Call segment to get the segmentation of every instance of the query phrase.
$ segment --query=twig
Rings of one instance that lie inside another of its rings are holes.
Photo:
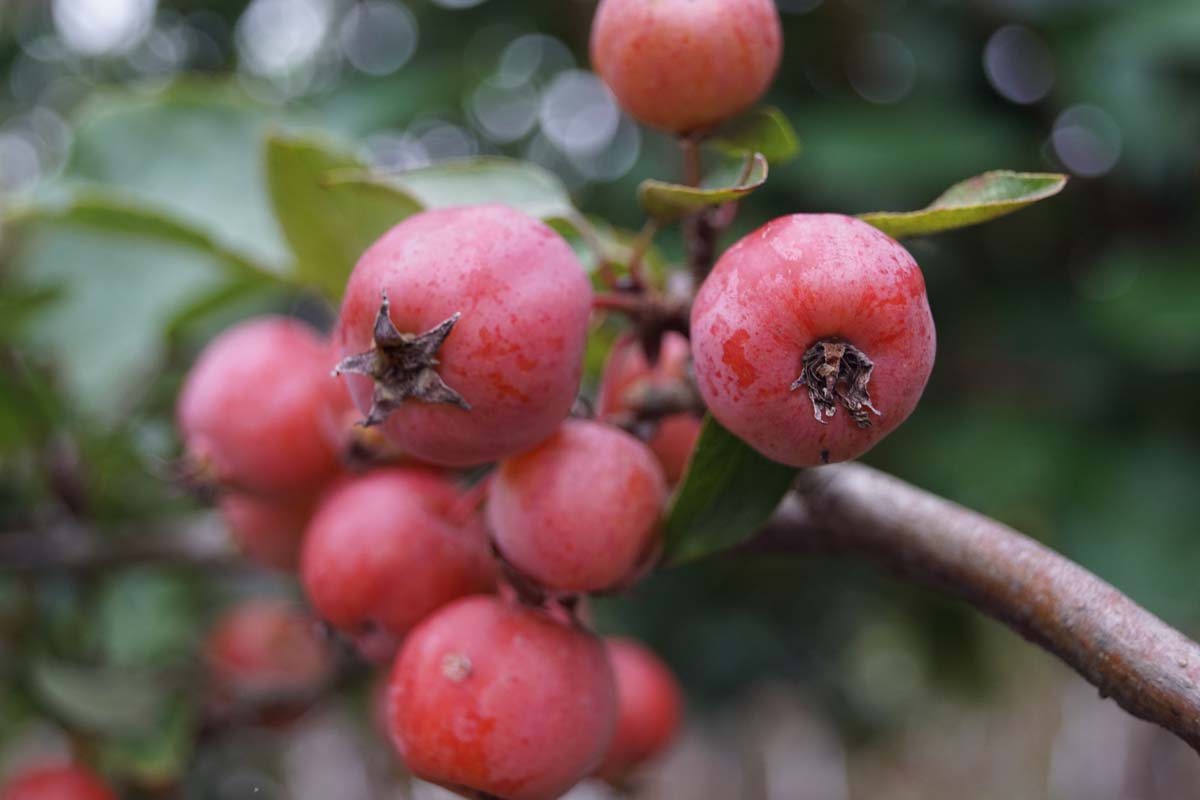
[[[957,596],[1063,660],[1129,713],[1169,730],[1200,752],[1200,646],[1088,571],[1010,527],[862,465],[848,464],[804,471],[794,491],[750,547],[754,550],[799,553],[841,553],[864,556],[910,579]]]

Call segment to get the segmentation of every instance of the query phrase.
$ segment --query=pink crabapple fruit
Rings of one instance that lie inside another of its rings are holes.
[[[688,378],[690,347],[686,337],[676,331],[668,331],[662,336],[659,359],[652,367],[638,338],[630,334],[621,335],[613,345],[602,378],[597,401],[597,416],[616,423],[629,415],[633,404],[654,394],[678,397],[694,394]],[[662,465],[668,482],[674,484],[681,478],[701,430],[701,420],[694,414],[686,411],[668,414],[654,422],[648,443]]]
[[[177,416],[189,464],[221,487],[259,494],[293,494],[313,491],[325,483],[338,467],[337,454],[320,422],[331,399],[329,348],[311,327],[297,320],[269,315],[243,322],[223,332],[205,348],[187,376],[177,403]]]
[[[549,436],[569,412],[578,391],[592,295],[586,274],[568,244],[546,224],[514,209],[495,204],[428,211],[407,218],[371,246],[358,261],[347,287],[335,336],[343,359],[339,367],[367,424],[380,424],[389,439],[403,451],[422,460],[447,466],[467,466],[488,462],[528,449]]]
[[[593,23],[590,47],[592,65],[626,112],[642,123],[677,135],[700,132],[749,108],[764,94],[778,68],[782,52],[782,31],[775,0],[601,0]]]
[[[117,795],[91,770],[77,764],[65,764],[32,768],[16,775],[0,789],[0,800],[117,800]]]
[[[316,629],[316,621],[284,600],[247,600],[232,607],[221,616],[209,632],[204,649],[205,659],[215,688],[224,701],[242,697],[281,696],[315,690],[331,676],[333,667],[332,655],[327,644]]]
[[[600,762],[611,740],[616,712],[616,692],[613,675],[601,640],[582,628],[555,619],[543,611],[492,597],[471,597],[454,602],[422,622],[405,641],[391,673],[388,708],[391,736],[403,760],[416,775],[455,791],[518,800],[553,800],[591,773]]]
[[[228,493],[218,497],[218,507],[232,538],[246,557],[263,566],[280,570],[291,570],[295,568],[303,535],[314,506],[313,497],[296,496],[278,497]]]
[[[323,497],[307,529],[301,556],[301,578],[305,591],[318,614],[335,627],[356,638],[365,655],[374,659],[388,657],[410,628],[435,609],[459,597],[492,590],[495,582],[495,566],[478,510],[463,507],[463,494],[450,479],[432,471],[406,467],[383,468],[346,480]]]
[[[502,462],[491,484],[486,514],[497,548],[516,570],[547,588],[571,592],[598,591],[620,587],[636,576],[655,553],[667,488],[662,468],[646,444],[620,429],[596,421],[567,420],[556,434],[533,450]]]
[[[604,779],[618,784],[624,781],[634,770],[661,753],[671,744],[680,726],[684,702],[682,690],[673,674],[657,655],[636,641],[622,638],[609,638],[604,640],[617,684],[618,708],[616,729],[608,751],[596,774]]]
[[[724,253],[698,292],[691,315],[691,337],[697,385],[708,408],[720,423],[767,457],[798,468],[842,461],[860,456],[905,420],[913,412],[933,368],[936,335],[921,270],[903,246],[865,222],[836,214],[797,214],[776,219],[738,241]]]

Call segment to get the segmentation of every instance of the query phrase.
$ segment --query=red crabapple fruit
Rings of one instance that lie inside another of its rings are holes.
[[[621,782],[635,769],[662,752],[670,745],[680,726],[683,704],[682,692],[672,672],[653,652],[635,641],[621,638],[610,638],[605,642],[617,685],[618,708],[616,729],[609,750],[596,774],[606,780]]]
[[[331,388],[329,348],[307,324],[290,318],[270,316],[247,321],[228,329],[207,346],[191,370],[179,395],[177,417],[189,462],[220,486],[260,494],[293,494],[317,490],[337,469],[337,454],[321,426],[321,416],[329,401]]]
[[[601,0],[593,23],[590,48],[593,67],[613,92],[619,105],[639,122],[679,135],[702,131],[749,108],[764,94],[780,64],[783,37],[779,17],[773,0]]]
[[[575,592],[596,591],[620,587],[636,575],[655,553],[667,488],[661,467],[646,444],[620,429],[593,421],[567,420],[554,436],[533,450],[502,462],[490,485],[487,515],[496,545],[507,561],[518,571],[547,588]]]
[[[405,641],[391,673],[388,705],[391,736],[402,758],[417,776],[459,792],[490,795],[508,800],[553,800],[593,771],[610,745],[616,713],[616,688],[602,642],[584,629],[557,620],[542,611],[491,597],[471,597],[454,602],[422,622]]]
[[[474,507],[463,508],[463,493],[446,477],[423,469],[392,467],[346,480],[323,497],[306,531],[301,557],[301,581],[315,610],[329,623],[355,637],[369,658],[389,657],[400,639],[416,623],[437,608],[457,598],[492,590],[495,580],[495,565],[479,513]]]
[[[76,764],[66,764],[33,768],[17,774],[0,789],[0,800],[117,800],[117,795],[96,775],[90,770]]]
[[[312,498],[291,496],[281,497],[228,493],[219,497],[219,509],[232,538],[247,557],[261,565],[280,570],[290,570],[295,568],[302,538],[314,506]]]
[[[339,366],[367,425],[379,424],[401,450],[425,461],[450,466],[476,465],[520,452],[547,438],[568,414],[578,392],[591,300],[591,286],[581,265],[566,242],[545,224],[519,211],[498,204],[427,211],[410,217],[392,229],[366,251],[351,273],[335,335],[343,360]]]
[[[284,601],[270,600],[252,600],[234,606],[219,619],[209,633],[204,649],[205,658],[215,686],[224,697],[263,696],[278,696],[312,690],[329,678],[333,666],[331,654],[324,640],[315,629],[315,621]]]
[[[632,405],[648,401],[659,402],[669,399],[689,401],[695,397],[688,376],[690,348],[687,338],[675,331],[667,331],[662,338],[658,361],[652,367],[638,338],[630,334],[619,337],[612,347],[603,375],[597,401],[597,413],[600,418],[616,423],[628,416]],[[648,443],[662,465],[668,482],[674,484],[681,478],[700,433],[701,421],[696,415],[688,412],[678,412],[665,415],[654,422]]]
[[[843,461],[860,456],[912,414],[935,362],[935,333],[921,270],[908,252],[893,239],[864,222],[843,215],[794,215],[778,218],[740,240],[725,252],[701,287],[692,310],[691,337],[697,385],[711,413],[732,432],[769,458],[797,467]]]

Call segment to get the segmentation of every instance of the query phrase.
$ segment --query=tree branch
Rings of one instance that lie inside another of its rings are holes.
[[[910,579],[959,597],[1060,658],[1126,711],[1169,730],[1200,752],[1200,646],[1088,571],[1010,527],[865,466],[846,464],[803,471],[795,489],[751,546],[756,551],[803,553],[844,553],[864,556]]]

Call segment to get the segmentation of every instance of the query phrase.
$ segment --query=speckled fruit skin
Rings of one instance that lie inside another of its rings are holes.
[[[117,800],[117,795],[94,773],[80,765],[61,765],[35,768],[18,774],[0,789],[0,800]]]
[[[614,343],[604,370],[597,398],[597,414],[601,419],[614,420],[629,410],[630,398],[646,388],[666,387],[673,383],[687,380],[690,346],[686,337],[676,331],[668,331],[662,336],[659,358],[655,365],[651,366],[639,341],[631,334],[624,334]],[[669,483],[674,484],[682,477],[701,428],[701,420],[690,413],[685,412],[665,416],[655,424],[647,443],[658,458]]]
[[[764,94],[780,64],[783,36],[774,0],[602,0],[593,22],[590,45],[592,66],[611,89],[621,107],[639,122],[677,135],[700,131],[737,114],[753,105]]]
[[[414,468],[389,468],[348,479],[324,496],[307,530],[301,556],[301,580],[312,605],[326,621],[353,636],[358,636],[368,657],[386,657],[412,626],[437,608],[457,598],[493,589],[496,569],[478,511],[460,508],[461,491],[449,480],[438,473]]]
[[[209,344],[193,366],[179,395],[177,418],[188,458],[226,488],[261,494],[294,494],[315,490],[338,469],[337,455],[320,420],[337,385],[329,376],[332,365],[328,346],[306,323],[283,317],[268,316],[250,320],[229,328]]]
[[[412,632],[394,664],[389,683],[389,724],[394,743],[410,769],[420,777],[458,791],[473,790],[513,800],[553,800],[596,768],[610,743],[616,714],[616,687],[602,642],[589,632],[554,619],[543,612],[488,596],[462,599],[438,611]]]
[[[567,420],[556,435],[532,451],[504,461],[498,469],[489,490],[488,521],[498,549],[516,569],[546,587],[563,591],[586,592],[618,587],[633,578],[655,549],[667,487],[661,466],[646,445],[618,428],[586,420]]]
[[[424,332],[459,311],[463,314],[438,353],[440,377],[471,404],[470,412],[450,405],[409,401],[385,419],[383,430],[398,447],[424,461],[449,466],[481,464],[530,448],[550,435],[569,411],[578,393],[592,292],[584,270],[566,242],[545,224],[516,210],[498,204],[428,211],[412,216],[389,231],[362,255],[349,280],[335,336],[342,356],[371,350],[373,325],[384,288],[389,295],[391,320],[401,332]],[[346,375],[358,409],[367,413],[373,386],[370,377]]]
[[[698,293],[691,316],[691,337],[697,385],[711,413],[726,427],[768,458],[797,467],[848,460],[861,455],[904,421],[916,406],[932,369],[935,352],[935,333],[921,272],[910,254],[899,244],[870,225],[850,217],[829,214],[787,216],[776,219],[734,244],[720,259]],[[816,421],[806,389],[789,390],[801,371],[802,355],[815,341],[825,337],[840,337],[864,351],[876,364],[868,390],[882,417],[872,416],[870,428],[859,429],[843,407],[825,425]]]
[[[682,690],[669,668],[651,651],[636,641],[622,638],[609,638],[605,642],[617,684],[618,704],[617,726],[610,747],[596,775],[610,781],[621,782],[635,769],[662,752],[670,745],[679,729],[684,705]]]
[[[303,535],[314,507],[314,498],[310,496],[283,497],[261,496],[231,493],[220,496],[218,507],[232,538],[246,557],[263,566],[280,570],[291,570],[295,568]]]
[[[205,659],[216,688],[225,695],[239,696],[298,692],[315,688],[328,678],[332,669],[331,655],[326,644],[315,629],[315,621],[284,601],[254,600],[236,605],[224,613],[210,630],[204,649]]]

